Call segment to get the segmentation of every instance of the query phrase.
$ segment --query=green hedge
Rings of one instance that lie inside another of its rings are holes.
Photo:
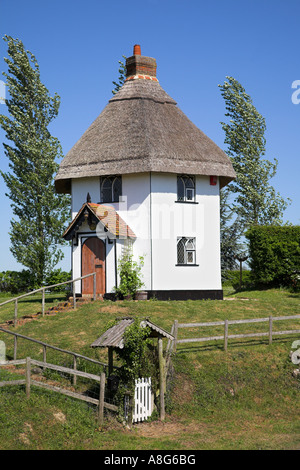
[[[11,271],[9,270],[7,271],[0,272],[0,292],[9,292],[13,294],[27,292],[43,286],[36,286],[35,281],[28,270],[16,271]],[[51,285],[56,284],[67,281],[71,279],[71,273],[63,271],[60,269],[56,269],[51,272],[47,277],[45,281],[45,285]],[[51,289],[52,292],[68,292],[70,289],[70,283],[65,285],[61,286]]]
[[[256,226],[247,231],[246,237],[249,241],[249,258],[248,262],[251,268],[253,277],[257,286],[265,286],[269,287],[288,286],[298,289],[300,284],[300,226]]]
[[[236,290],[238,290],[240,286],[240,271],[238,270],[228,270],[223,273],[222,280],[223,287],[224,286],[231,286]],[[255,287],[254,281],[253,278],[251,271],[243,269],[242,274],[242,289],[251,289]]]

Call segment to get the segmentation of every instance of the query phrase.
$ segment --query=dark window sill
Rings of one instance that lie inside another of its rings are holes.
[[[114,203],[118,203],[121,201],[102,201],[97,204],[109,204]]]
[[[194,201],[184,201],[176,200],[175,203],[179,203],[190,204],[199,204],[198,202]]]
[[[191,266],[196,267],[194,266],[199,266],[199,264],[177,264],[174,266]]]

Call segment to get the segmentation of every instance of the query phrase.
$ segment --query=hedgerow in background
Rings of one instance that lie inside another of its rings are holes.
[[[34,289],[34,283],[30,271],[28,270],[14,271],[9,270],[0,272],[0,292],[5,292],[13,294],[20,293],[25,293]],[[58,284],[67,281],[71,279],[71,273],[58,269],[53,271],[49,274],[45,280],[45,285],[49,285]],[[65,285],[60,286],[51,289],[51,292],[68,292],[70,289],[70,283]]]
[[[255,226],[246,232],[246,237],[249,241],[249,252],[250,258],[249,262],[256,285],[267,286],[288,286],[298,290],[300,285],[299,279],[300,271],[300,226]]]
[[[5,132],[5,136],[8,142],[4,142],[4,152],[9,161],[9,172],[0,172],[8,189],[7,195],[10,199],[14,217],[11,221],[11,228],[10,232],[11,246],[10,250],[18,262],[29,269],[34,285],[38,287],[42,286],[47,276],[63,257],[63,253],[60,247],[64,242],[62,238],[63,228],[70,216],[70,199],[68,195],[57,194],[54,187],[54,177],[58,169],[58,161],[62,156],[62,150],[58,139],[50,134],[48,127],[53,120],[57,117],[60,104],[60,99],[56,92],[52,98],[40,78],[40,70],[35,56],[30,52],[25,50],[22,42],[9,36],[4,37],[8,47],[8,58],[4,59],[8,67],[8,73],[4,72],[9,97],[5,102],[7,107],[8,115],[0,114],[0,124]]]
[[[9,292],[13,294],[26,292],[33,289],[31,281],[31,276],[29,270],[16,271],[8,270],[0,273],[0,292]]]
[[[45,282],[47,286],[58,284],[71,280],[71,272],[63,271],[63,270],[59,268],[52,271],[47,277]],[[51,287],[51,292],[69,292],[71,288],[71,283],[67,284],[66,284],[52,288]]]

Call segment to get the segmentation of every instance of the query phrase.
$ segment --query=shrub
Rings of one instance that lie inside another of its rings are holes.
[[[144,259],[141,255],[139,258],[139,263],[133,260],[133,255],[129,246],[124,252],[123,256],[119,261],[118,269],[120,276],[120,283],[118,287],[115,287],[115,290],[118,296],[122,298],[129,296],[134,297],[137,291],[144,285],[141,279],[141,270],[144,263]]]
[[[295,289],[299,288],[300,246],[300,226],[256,226],[247,231],[246,236],[249,241],[249,253],[250,257],[249,264],[251,268],[256,285],[272,287],[284,286],[288,286]]]
[[[240,285],[240,271],[238,270],[228,270],[223,273],[223,285],[228,285],[232,286],[235,290],[239,289]],[[254,287],[255,283],[254,281],[252,272],[248,270],[243,270],[242,273],[242,289],[250,289]]]
[[[62,271],[59,267],[59,269],[54,270],[47,276],[46,281],[46,285],[52,285],[61,283],[67,281],[71,280],[71,272]],[[51,292],[68,292],[70,289],[71,284],[69,283],[70,284],[65,284],[61,286],[57,286],[57,287],[51,289]]]

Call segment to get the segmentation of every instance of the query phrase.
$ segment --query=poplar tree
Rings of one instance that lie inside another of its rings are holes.
[[[126,77],[126,56],[123,55],[124,62],[120,60],[118,61],[119,65],[119,69],[118,71],[119,73],[118,82],[114,81],[112,82],[115,87],[112,91],[113,94],[116,94],[120,89],[123,85],[125,81]]]
[[[9,96],[6,102],[8,115],[0,115],[0,124],[5,132],[7,140],[4,144],[4,154],[9,160],[9,172],[1,172],[8,189],[7,195],[10,199],[14,217],[11,221],[10,239],[11,243],[11,251],[17,261],[28,268],[32,276],[34,285],[41,286],[46,277],[63,257],[63,253],[61,249],[63,227],[69,217],[69,196],[56,194],[54,186],[54,177],[58,169],[58,161],[62,156],[62,150],[58,139],[51,135],[48,127],[58,114],[60,99],[56,92],[52,97],[45,85],[41,82],[39,66],[35,57],[30,51],[26,51],[21,41],[6,35],[4,39],[8,48],[8,58],[4,59],[8,67],[7,73],[3,72]]]
[[[288,204],[269,182],[275,176],[278,163],[276,159],[272,162],[264,158],[266,150],[266,141],[265,137],[266,123],[263,117],[254,106],[252,100],[240,83],[232,77],[226,77],[227,81],[223,85],[219,85],[226,107],[226,112],[225,116],[229,118],[227,122],[220,122],[225,133],[225,143],[228,147],[226,151],[231,160],[237,176],[235,181],[229,184],[230,192],[233,197],[231,206],[233,211],[239,219],[239,223],[243,230],[254,225],[278,225],[282,224],[283,213]]]

